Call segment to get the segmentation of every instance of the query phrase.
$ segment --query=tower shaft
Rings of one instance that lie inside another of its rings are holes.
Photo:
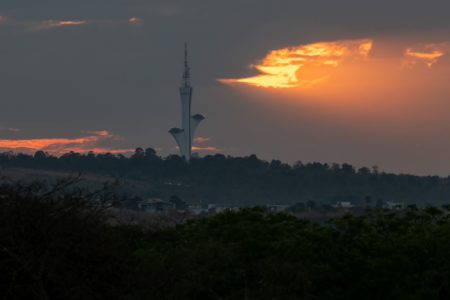
[[[181,113],[181,127],[184,132],[184,143],[185,147],[181,151],[182,157],[183,155],[188,162],[191,156],[192,143],[191,120],[191,108],[193,88],[189,86],[190,87],[180,87]]]

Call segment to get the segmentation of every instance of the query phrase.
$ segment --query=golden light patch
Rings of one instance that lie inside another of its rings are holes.
[[[52,154],[59,155],[69,152],[88,153],[86,152],[103,153],[107,152],[112,153],[125,153],[132,152],[134,149],[118,149],[102,147],[99,144],[106,141],[111,141],[120,140],[120,137],[114,135],[107,131],[94,131],[92,132],[88,132],[90,135],[78,138],[45,138],[23,139],[0,139],[0,150],[5,151],[15,151],[32,154],[36,151],[41,150]]]
[[[445,54],[444,49],[446,45],[438,44],[428,44],[421,47],[411,48],[406,49],[405,54],[405,61],[404,65],[411,67],[419,63],[424,63],[430,68]]]
[[[141,25],[142,25],[143,21],[141,18],[136,17],[132,17],[128,19],[128,23],[131,25],[136,25],[134,26]]]
[[[192,149],[192,151],[197,151],[214,152],[221,152],[222,150],[212,146],[204,147],[193,146]]]
[[[211,141],[211,139],[207,137],[196,137],[195,139],[194,137],[194,142],[199,143],[206,143]]]
[[[88,21],[82,20],[48,20],[40,23],[40,24],[35,28],[40,30],[47,29],[59,28],[66,27],[70,27],[84,25],[88,23]]]
[[[330,71],[339,66],[344,61],[350,59],[366,59],[372,49],[373,41],[369,39],[364,39],[360,40],[349,40],[330,42],[323,42],[280,49],[271,51],[259,64],[250,66],[260,72],[258,75],[246,78],[230,79],[220,79],[219,81],[226,84],[230,84],[241,83],[257,87],[274,88],[282,88],[305,87],[311,86],[326,79],[329,75]]]

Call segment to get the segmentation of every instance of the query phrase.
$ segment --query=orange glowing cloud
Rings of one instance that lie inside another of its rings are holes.
[[[416,47],[407,48],[405,52],[405,60],[404,65],[410,67],[415,65],[419,63],[424,63],[430,68],[443,56],[444,56],[446,48],[448,48],[448,44],[445,43],[441,44],[427,44],[422,46]]]
[[[85,25],[89,22],[85,20],[47,20],[41,22],[35,26],[34,25],[34,29],[40,30],[44,30],[58,28],[71,27]]]
[[[4,139],[0,140],[0,150],[5,151],[11,151],[27,153],[33,153],[36,151],[41,150],[56,155],[60,155],[71,151],[75,152],[84,153],[90,152],[99,153],[109,152],[110,153],[126,153],[133,152],[133,149],[117,149],[104,147],[100,147],[99,144],[110,141],[113,141],[121,139],[120,137],[112,134],[107,131],[95,131],[93,132],[87,132],[91,135],[77,138],[46,138],[24,139]]]
[[[360,40],[347,40],[331,42],[322,42],[280,49],[271,51],[259,64],[250,66],[260,72],[258,75],[246,78],[230,79],[220,79],[219,81],[226,84],[230,84],[241,83],[257,87],[274,88],[308,87],[324,80],[328,77],[330,70],[338,67],[344,60],[362,60],[366,59],[372,49],[373,41],[369,39],[364,39]]]
[[[194,139],[194,142],[199,143],[206,143],[210,141],[211,141],[211,139],[207,137],[198,137]]]
[[[221,152],[222,150],[218,148],[211,146],[203,147],[193,146],[192,149],[192,151],[197,151],[214,152]]]
[[[143,20],[140,18],[136,17],[132,17],[128,19],[128,23],[131,25],[133,25],[138,26],[143,24]]]
[[[203,144],[203,146],[194,146],[192,147],[192,151],[209,152],[214,152],[219,153],[217,152],[222,152],[223,150],[216,147],[207,145],[211,140],[211,138],[207,137],[196,137],[198,138],[194,138],[194,142],[199,144]]]

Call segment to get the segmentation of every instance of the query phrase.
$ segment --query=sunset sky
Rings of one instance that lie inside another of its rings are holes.
[[[199,128],[194,148],[203,154],[220,153],[235,155],[257,154],[262,159],[280,159],[287,162],[304,161],[350,163],[356,166],[378,166],[380,170],[402,173],[450,175],[450,1],[383,0],[249,1],[128,0],[3,0],[0,4],[0,102],[0,151],[34,152],[39,149],[58,155],[67,151],[128,153],[136,147],[154,147],[162,156],[178,152],[168,130],[180,125],[180,107],[178,90],[181,80],[184,41],[188,41],[194,91],[193,112],[205,115],[206,119]]]

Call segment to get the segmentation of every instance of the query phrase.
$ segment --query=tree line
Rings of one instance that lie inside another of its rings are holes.
[[[9,152],[0,153],[0,165],[3,169],[14,168],[25,168],[89,174],[98,174],[138,181],[146,183],[144,188],[134,190],[141,196],[167,198],[175,194],[190,203],[268,204],[289,204],[315,202],[321,204],[330,204],[339,201],[350,201],[356,204],[364,204],[367,199],[371,199],[374,203],[378,201],[399,201],[421,205],[445,203],[450,200],[450,177],[419,176],[404,174],[391,174],[379,171],[377,167],[368,167],[356,168],[349,164],[331,164],[314,162],[287,164],[277,160],[267,161],[260,159],[255,155],[235,157],[218,154],[192,158],[191,163],[187,164],[182,158],[176,155],[160,157],[153,148],[137,148],[133,155],[128,157],[109,153],[96,154],[92,152],[84,154],[72,152],[56,157],[39,150],[34,155],[16,154]]]

